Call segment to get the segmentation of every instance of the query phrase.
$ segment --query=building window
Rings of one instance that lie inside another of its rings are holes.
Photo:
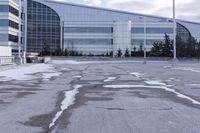
[[[13,14],[18,17],[19,15],[19,11],[13,7],[11,6],[9,6],[9,12]]]
[[[147,27],[146,30],[147,34],[166,34],[164,33],[168,34],[172,34],[173,32],[173,28],[160,28],[152,27],[154,28]],[[131,32],[137,34],[144,34],[144,27],[135,27],[131,29]]]
[[[113,33],[113,28],[111,27],[65,27],[64,30],[65,33]]]
[[[59,46],[60,48],[60,40],[61,36],[60,25],[60,19],[58,15],[54,10],[49,7],[38,2],[32,1],[33,0],[28,0],[28,4],[27,2],[28,9],[27,13],[28,17],[27,22],[27,48],[28,52],[41,52],[44,44],[45,42],[50,48],[51,52],[54,52]]]
[[[187,28],[182,25],[178,23],[177,24],[177,34],[185,43],[189,38],[190,36],[191,38],[191,34]]]
[[[166,34],[164,33],[169,34],[173,34],[173,28],[147,28],[147,33],[150,34]]]
[[[9,6],[7,5],[0,5],[0,12],[9,12]]]
[[[0,27],[7,27],[8,25],[8,19],[0,19]]]
[[[138,45],[136,46],[144,45],[144,40],[142,39],[132,39],[131,41],[131,45],[135,45],[133,46]]]
[[[18,30],[19,26],[18,23],[15,22],[7,19],[0,19],[0,27],[9,27],[7,26],[14,28]]]
[[[8,39],[8,40],[13,42],[18,43],[18,36],[13,35],[9,34]]]
[[[0,34],[0,42],[8,42],[8,34]]]
[[[138,27],[139,28],[135,27],[131,29],[131,33],[143,34],[144,32],[144,28]]]
[[[136,46],[144,45],[144,39],[132,39],[131,41],[131,45]],[[161,42],[164,40],[154,39],[147,39],[146,42],[146,44],[151,46],[152,45],[155,43]]]
[[[104,45],[112,45],[113,43],[113,39],[81,39],[75,38],[77,39],[65,39],[64,42],[65,48],[70,47],[72,47],[76,45],[83,45],[81,46],[87,45],[91,45],[95,46],[96,45],[101,45],[99,46]]]
[[[9,26],[13,28],[18,30],[19,28],[19,24],[13,21],[9,20]]]

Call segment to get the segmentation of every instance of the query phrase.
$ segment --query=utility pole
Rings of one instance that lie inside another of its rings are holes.
[[[174,48],[173,52],[174,50],[173,56],[174,54],[173,60],[173,64],[171,65],[175,66],[177,60],[176,51],[176,13],[175,4],[175,0],[173,0],[173,44]]]

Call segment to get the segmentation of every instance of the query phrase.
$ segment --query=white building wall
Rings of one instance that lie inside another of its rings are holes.
[[[131,48],[131,21],[126,21],[128,22],[114,22],[113,38],[113,43],[114,41],[113,48],[114,55],[116,55],[116,54],[119,49],[123,52],[121,53],[125,53],[125,50],[128,49],[129,49],[130,52]]]
[[[5,12],[1,12],[0,15],[0,19],[4,19],[11,20],[19,24],[19,23],[21,20],[21,18],[20,20],[18,15],[18,17],[12,14],[13,13]],[[7,34],[7,35],[9,34],[17,36],[19,36],[19,30],[9,27],[0,27],[0,34]],[[19,10],[20,6],[19,5],[19,0],[1,0],[0,3],[0,5],[9,5],[13,7],[18,10]],[[18,45],[19,44],[14,42],[8,41],[4,42],[6,41],[2,42],[0,42],[0,46],[10,46],[14,49],[17,50]],[[20,25],[19,26],[20,28]]]
[[[12,55],[12,53],[11,50],[12,52],[11,47],[7,46],[0,46],[0,57],[11,57]]]

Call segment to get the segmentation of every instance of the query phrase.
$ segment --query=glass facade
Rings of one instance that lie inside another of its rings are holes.
[[[131,41],[131,45],[136,46],[144,45],[144,39],[132,39]],[[146,44],[147,45],[151,46],[152,45],[157,42],[161,42],[164,40],[152,39],[147,39]]]
[[[131,28],[131,33],[142,34],[144,34],[144,28],[142,27],[133,27],[135,28]]]
[[[146,30],[147,34],[165,34],[165,33],[169,34],[173,34],[173,28],[163,28],[151,27],[153,28],[147,27]],[[144,34],[144,27],[135,27],[131,29],[131,32],[137,34]]]
[[[20,37],[13,35],[9,34],[8,36],[8,40],[13,42],[18,43],[18,38]]]
[[[19,15],[19,11],[13,7],[11,6],[9,6],[9,12],[18,17]]]
[[[64,42],[65,45],[64,46],[65,48],[70,47],[76,45],[101,45],[99,46],[104,45],[112,45],[113,43],[113,39],[65,39]]]
[[[147,33],[150,34],[166,34],[164,33],[169,34],[173,34],[173,28],[147,28]]]
[[[9,5],[0,5],[0,12],[9,12],[18,17],[19,15],[19,11],[13,7]]]
[[[8,42],[8,34],[0,34],[0,42]]]
[[[182,25],[178,23],[177,24],[177,36],[178,34],[179,38],[180,36],[183,41],[187,41],[190,36],[191,38],[191,34],[187,28],[186,28]]]
[[[27,22],[27,51],[30,52],[41,52],[44,44],[48,45],[50,48],[51,52],[54,52],[59,46],[60,48],[61,34],[60,19],[57,13],[52,9],[47,6],[37,2],[30,0],[28,0],[27,7],[28,5],[28,9],[27,13],[28,17]]]
[[[64,30],[65,33],[113,33],[113,28],[111,27],[65,27]]]
[[[9,20],[9,26],[13,28],[18,30],[19,28],[19,24],[13,21]]]
[[[8,25],[8,19],[0,19],[0,27],[7,27]]]
[[[9,6],[7,5],[0,5],[0,12],[9,12]]]
[[[0,19],[0,27],[7,27],[8,26],[14,28],[18,30],[19,26],[19,24],[13,21],[6,19]]]

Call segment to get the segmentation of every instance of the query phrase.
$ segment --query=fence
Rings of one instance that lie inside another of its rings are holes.
[[[0,57],[0,65],[4,65],[13,64],[14,58],[15,57]]]

